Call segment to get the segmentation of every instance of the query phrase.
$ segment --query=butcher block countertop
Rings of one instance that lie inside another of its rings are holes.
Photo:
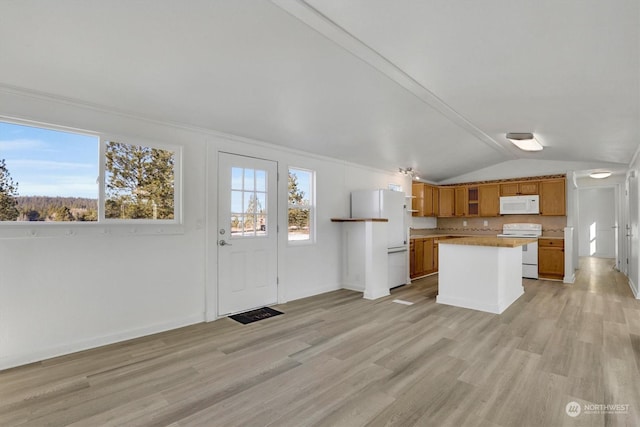
[[[453,239],[448,239],[439,243],[443,244],[462,245],[478,246],[501,247],[513,248],[522,246],[531,243],[537,242],[537,238],[510,238],[490,236],[477,236],[473,237],[465,237]]]

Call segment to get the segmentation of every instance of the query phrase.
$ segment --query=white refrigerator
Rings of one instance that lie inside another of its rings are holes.
[[[408,275],[408,257],[406,217],[407,213],[405,192],[381,189],[379,190],[368,190],[352,191],[351,196],[351,218],[388,218],[387,229],[387,240],[389,285],[390,289],[407,283]]]

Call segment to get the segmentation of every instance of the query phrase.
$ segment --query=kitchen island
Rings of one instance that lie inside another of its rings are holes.
[[[440,241],[439,246],[439,271],[437,303],[467,308],[499,314],[505,310],[525,292],[522,283],[522,246],[537,241],[531,238],[508,238],[488,236],[477,236]]]

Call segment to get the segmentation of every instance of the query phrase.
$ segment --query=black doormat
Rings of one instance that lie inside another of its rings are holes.
[[[242,313],[237,314],[229,316],[232,319],[243,324],[247,324],[268,318],[283,314],[283,313],[268,307],[261,308]]]

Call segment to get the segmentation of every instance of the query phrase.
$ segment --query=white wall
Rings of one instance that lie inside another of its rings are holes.
[[[626,192],[628,213],[627,222],[625,225],[625,237],[627,234],[631,237],[625,238],[625,244],[628,262],[627,276],[632,290],[637,299],[640,297],[640,291],[639,287],[640,283],[639,277],[640,265],[640,237],[638,234],[640,230],[639,224],[640,222],[640,188],[638,175],[640,168],[640,160],[637,155],[635,160],[630,166],[630,170],[627,175]]]
[[[580,188],[578,193],[579,201],[579,224],[578,228],[579,240],[579,256],[591,256],[611,258],[615,258],[616,254],[616,231],[613,227],[617,224],[616,217],[617,213],[615,191],[615,187],[596,187],[592,188]]]
[[[25,232],[11,238],[0,229],[0,369],[198,322],[215,319],[217,315],[217,251],[215,231],[217,227],[217,154],[220,150],[277,160],[280,176],[286,176],[289,165],[315,170],[317,174],[317,244],[289,247],[285,232],[279,235],[279,302],[285,301],[337,289],[340,275],[340,225],[329,222],[331,217],[349,216],[349,191],[362,188],[386,188],[389,183],[411,186],[400,174],[383,172],[214,132],[169,125],[94,108],[19,92],[0,91],[0,115],[100,132],[106,132],[183,146],[184,225],[166,228],[70,224],[57,228],[38,229],[35,237]],[[278,197],[280,230],[286,230],[286,211],[287,183],[281,178]]]

